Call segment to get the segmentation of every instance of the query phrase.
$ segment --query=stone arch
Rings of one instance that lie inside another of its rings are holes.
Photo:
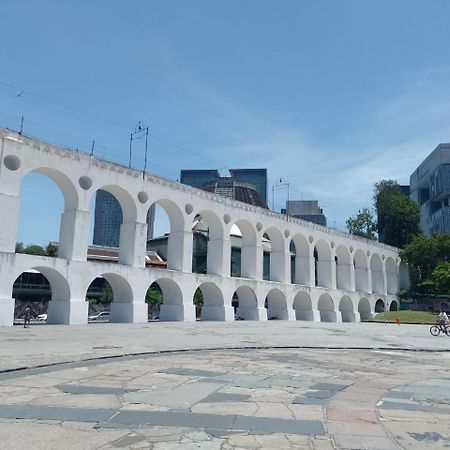
[[[372,279],[372,293],[379,293],[384,294],[383,266],[382,261],[379,254],[375,253],[371,256],[370,262],[370,266]]]
[[[355,290],[361,292],[368,292],[368,279],[367,260],[366,256],[361,249],[357,249],[355,252],[353,261],[355,270]]]
[[[235,253],[237,253],[235,249],[238,247],[238,241],[235,248],[232,236],[231,249],[231,255],[232,263],[233,265],[233,259],[238,259],[239,268],[232,272],[238,273],[240,277],[256,279],[258,276],[257,263],[258,259],[257,254],[258,249],[257,246],[257,237],[256,230],[252,224],[249,221],[242,219],[236,221],[234,225],[238,228],[241,235],[240,244],[240,254],[239,258],[235,255],[233,255],[233,248]],[[236,241],[239,239],[236,236]]]
[[[267,303],[267,318],[269,319],[288,320],[287,302],[285,296],[281,290],[276,288],[272,288],[268,293],[266,297]]]
[[[53,168],[45,167],[38,167],[29,171],[20,178],[20,196],[19,203],[23,200],[23,191],[22,191],[24,180],[30,175],[37,174],[46,178],[56,184],[57,190],[61,193],[63,200],[63,208],[61,216],[57,216],[53,220],[50,216],[45,218],[46,222],[51,220],[58,223],[59,233],[52,239],[59,240],[58,252],[58,256],[62,257],[66,257],[73,245],[73,238],[74,232],[72,224],[73,218],[70,216],[79,208],[79,199],[78,192],[72,180],[60,171]],[[19,204],[19,214],[15,217],[11,217],[9,220],[17,221],[13,238],[15,244],[18,231],[19,221],[22,214]]]
[[[294,272],[294,283],[309,286],[311,283],[310,263],[311,253],[310,246],[305,236],[298,233],[293,236],[291,242],[295,247]]]
[[[300,320],[313,321],[314,317],[312,307],[312,303],[309,295],[305,292],[298,292],[295,296],[293,305],[295,312],[296,320]]]
[[[62,304],[70,301],[71,293],[69,284],[65,277],[58,271],[56,269],[44,266],[37,265],[26,269],[15,275],[13,283],[11,286],[11,298],[12,296],[13,284],[18,277],[28,270],[34,270],[42,274],[48,281],[51,291],[51,299],[49,303],[48,316],[47,323],[60,324],[65,324],[69,323],[69,318],[67,314],[67,309],[64,308]]]
[[[348,296],[343,296],[340,301],[339,306],[339,310],[341,314],[342,320],[342,322],[355,322],[356,318],[355,319],[354,307],[353,303],[350,297]]]
[[[375,305],[375,313],[381,313],[385,312],[385,302],[381,299],[377,299]]]
[[[348,248],[343,245],[339,245],[336,250],[336,283],[337,289],[349,291],[353,291],[355,289],[352,285],[351,274],[352,270],[351,261],[351,257]]]
[[[337,317],[336,312],[333,300],[329,294],[323,293],[319,299],[318,305],[318,309],[320,313],[321,321],[324,322],[337,322]]]
[[[99,189],[107,192],[113,195],[119,203],[122,210],[123,219],[123,223],[136,222],[137,218],[137,206],[135,201],[130,193],[124,188],[120,186],[116,185],[105,185],[97,188],[95,192],[99,190]]]
[[[334,264],[334,259],[332,259],[332,255],[330,246],[326,241],[322,240],[317,240],[315,247],[316,252],[315,254],[316,262],[315,266],[316,268],[316,272],[317,286],[323,287],[332,288],[332,264]]]
[[[209,282],[204,282],[197,287],[200,289],[203,295],[203,303],[201,311],[201,320],[222,321],[226,321],[226,311],[225,307],[223,294],[220,289],[215,283]],[[231,312],[231,307],[229,307],[227,311]],[[232,314],[231,317],[232,320]]]
[[[286,282],[286,269],[285,246],[285,239],[281,231],[275,227],[268,227],[264,233],[265,237],[266,235],[270,241],[270,261],[269,280],[275,281]]]
[[[199,223],[199,220],[203,220],[207,226],[206,235],[204,236],[206,239],[206,273],[211,274],[225,276],[229,276],[229,264],[224,263],[225,256],[227,256],[227,261],[230,252],[229,248],[224,249],[224,227],[219,217],[213,212],[209,210],[202,210],[197,213],[195,221]],[[193,257],[194,259],[195,245],[194,243]]]
[[[64,211],[76,210],[78,207],[79,199],[78,192],[74,184],[71,179],[67,177],[64,173],[56,169],[48,167],[37,167],[39,168],[34,168],[28,172],[21,178],[20,182],[22,182],[25,177],[30,174],[33,173],[39,174],[47,177],[53,181],[59,188],[63,195],[64,201]]]
[[[191,307],[191,315],[187,318],[183,303],[183,294],[179,285],[174,280],[163,277],[153,280],[152,284],[157,283],[163,295],[163,302],[160,308],[160,321],[174,321],[195,320],[194,307]]]
[[[240,287],[234,292],[238,299],[238,306],[236,312],[236,318],[246,320],[259,320],[258,309],[258,304],[256,295],[252,288],[244,285]]]
[[[155,201],[149,207],[148,212],[157,205],[163,209],[167,215],[170,229],[167,240],[167,246],[166,253],[162,257],[166,259],[168,269],[177,270],[183,270],[185,258],[190,257],[190,251],[189,255],[185,254],[185,247],[184,243],[186,226],[184,214],[180,208],[176,203],[168,199],[162,198]]]
[[[397,311],[401,308],[399,308],[399,304],[396,300],[392,300],[389,307],[389,311]]]
[[[385,264],[386,269],[387,293],[390,294],[397,294],[398,290],[398,278],[397,265],[392,257],[387,257]]]
[[[372,317],[372,313],[371,311],[370,304],[367,298],[363,297],[364,298],[361,298],[358,304],[358,311],[362,320],[370,320]]]

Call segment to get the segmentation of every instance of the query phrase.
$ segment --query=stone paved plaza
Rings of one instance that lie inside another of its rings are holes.
[[[0,328],[0,449],[222,449],[368,449],[373,450],[450,448],[450,337],[431,337],[427,326],[370,324],[335,324],[270,321],[223,323],[152,323],[141,325],[98,324],[75,327],[39,325],[26,329],[20,327]]]

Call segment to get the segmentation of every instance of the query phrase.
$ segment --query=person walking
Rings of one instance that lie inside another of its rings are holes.
[[[24,328],[29,328],[31,317],[31,310],[29,306],[30,305],[27,305],[24,311]]]

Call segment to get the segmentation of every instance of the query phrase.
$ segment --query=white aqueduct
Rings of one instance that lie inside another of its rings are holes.
[[[114,300],[111,306],[111,320],[115,322],[147,322],[146,290],[155,281],[161,288],[164,299],[160,315],[161,320],[195,321],[193,295],[198,287],[202,290],[204,301],[201,316],[202,320],[234,321],[232,298],[237,296],[239,304],[237,314],[247,320],[266,320],[270,318],[317,321],[357,321],[371,317],[376,310],[398,306],[399,264],[398,249],[311,223],[291,218],[249,205],[53,145],[28,138],[8,130],[0,129],[1,146],[0,185],[0,325],[12,325],[14,312],[13,285],[19,274],[30,269],[39,270],[49,281],[52,292],[48,315],[49,323],[87,324],[88,306],[86,291],[96,277],[103,276],[112,286]],[[58,185],[64,197],[64,211],[61,218],[58,257],[54,258],[15,253],[16,235],[19,212],[21,180],[31,172],[46,175]],[[118,263],[87,261],[90,201],[98,189],[109,191],[118,199],[123,212]],[[147,211],[154,202],[166,211],[170,221],[167,269],[145,267]],[[208,223],[207,274],[192,273],[193,221],[198,214]],[[230,230],[233,225],[238,226],[242,234],[241,277],[230,277]],[[270,281],[263,280],[263,236],[270,238]],[[291,277],[291,241],[295,246],[295,274]]]

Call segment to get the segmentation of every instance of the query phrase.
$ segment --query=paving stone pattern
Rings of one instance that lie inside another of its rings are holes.
[[[363,450],[421,450],[450,448],[450,353],[415,352],[373,349],[230,349],[130,356],[70,363],[11,372],[0,373],[0,449],[64,450],[69,449],[231,450],[254,449]]]

